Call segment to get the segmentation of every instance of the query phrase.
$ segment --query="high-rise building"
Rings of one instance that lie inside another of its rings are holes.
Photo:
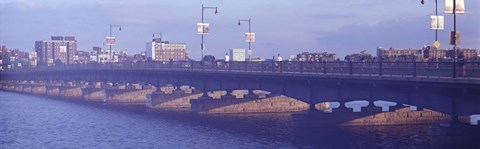
[[[45,40],[35,41],[35,50],[37,53],[38,58],[38,62],[39,64],[48,65],[52,65],[56,62],[60,62],[64,64],[73,64],[74,62],[74,57],[76,53],[77,49],[77,44],[76,40],[74,36],[53,36],[52,35],[51,40]]]
[[[171,43],[167,41],[163,41],[159,38],[156,38],[151,41],[146,43],[146,47],[145,56],[149,59],[157,61],[167,61],[174,60],[172,61],[184,60],[188,60],[188,54],[187,49],[185,44],[181,43]]]

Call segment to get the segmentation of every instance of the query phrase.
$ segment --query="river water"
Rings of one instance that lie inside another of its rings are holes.
[[[150,113],[133,108],[127,109],[96,104],[34,96],[0,91],[0,148],[131,148],[266,148],[407,148],[425,148],[428,144],[429,139],[427,133],[428,129],[427,125],[358,127],[302,127],[290,124],[290,114],[246,114],[200,115],[185,113],[176,113],[168,112]]]

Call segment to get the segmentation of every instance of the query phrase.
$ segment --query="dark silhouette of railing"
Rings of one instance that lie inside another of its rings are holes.
[[[83,64],[61,65],[46,67],[27,68],[12,70],[10,71],[26,71],[49,70],[60,70],[81,69],[98,70],[121,69],[127,69],[131,70],[142,69],[162,70],[166,69],[171,70],[183,70],[233,72],[266,73],[278,73],[317,74],[342,75],[382,76],[409,77],[447,78],[480,79],[480,62],[391,62],[354,62],[344,61],[322,62],[297,62],[283,61],[279,62],[275,61],[249,62],[230,62],[218,61],[214,62],[196,61],[174,61],[170,62],[156,61],[151,61],[147,62],[127,63],[111,63],[99,64],[95,63]]]

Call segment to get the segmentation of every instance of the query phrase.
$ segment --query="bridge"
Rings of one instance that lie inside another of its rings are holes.
[[[159,88],[168,85],[179,87],[186,85],[204,93],[199,99],[212,99],[207,93],[212,93],[216,91],[226,91],[222,98],[237,90],[246,90],[250,95],[256,90],[268,91],[276,95],[282,95],[296,99],[308,104],[310,110],[315,110],[315,104],[326,102],[336,102],[340,103],[339,109],[345,106],[345,102],[362,100],[370,102],[369,106],[373,106],[373,102],[380,100],[412,105],[433,110],[454,116],[480,114],[480,62],[361,62],[336,61],[332,62],[275,62],[271,61],[259,62],[209,62],[187,61],[185,62],[151,62],[129,63],[87,64],[64,65],[49,67],[26,68],[1,72],[1,80],[16,81],[24,80],[53,82],[58,81],[87,82],[138,82],[147,83]]]

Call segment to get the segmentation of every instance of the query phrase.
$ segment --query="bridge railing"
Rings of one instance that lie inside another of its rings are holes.
[[[130,70],[141,69],[154,69],[159,70],[163,69],[172,70],[185,70],[208,71],[240,72],[271,73],[292,73],[340,75],[355,75],[378,76],[403,77],[455,78],[465,78],[469,79],[474,78],[480,79],[480,62],[354,62],[344,61],[322,62],[294,62],[284,61],[280,62],[274,61],[250,62],[230,62],[218,61],[212,62],[190,61],[172,61],[168,62],[153,61],[149,62],[125,63],[114,63],[98,64],[94,63],[84,64],[62,65],[52,66],[48,67],[44,66],[40,66],[35,68],[16,69],[10,71],[27,72],[34,72],[38,70],[48,71],[63,70],[80,70],[84,69],[95,70],[124,69]]]

